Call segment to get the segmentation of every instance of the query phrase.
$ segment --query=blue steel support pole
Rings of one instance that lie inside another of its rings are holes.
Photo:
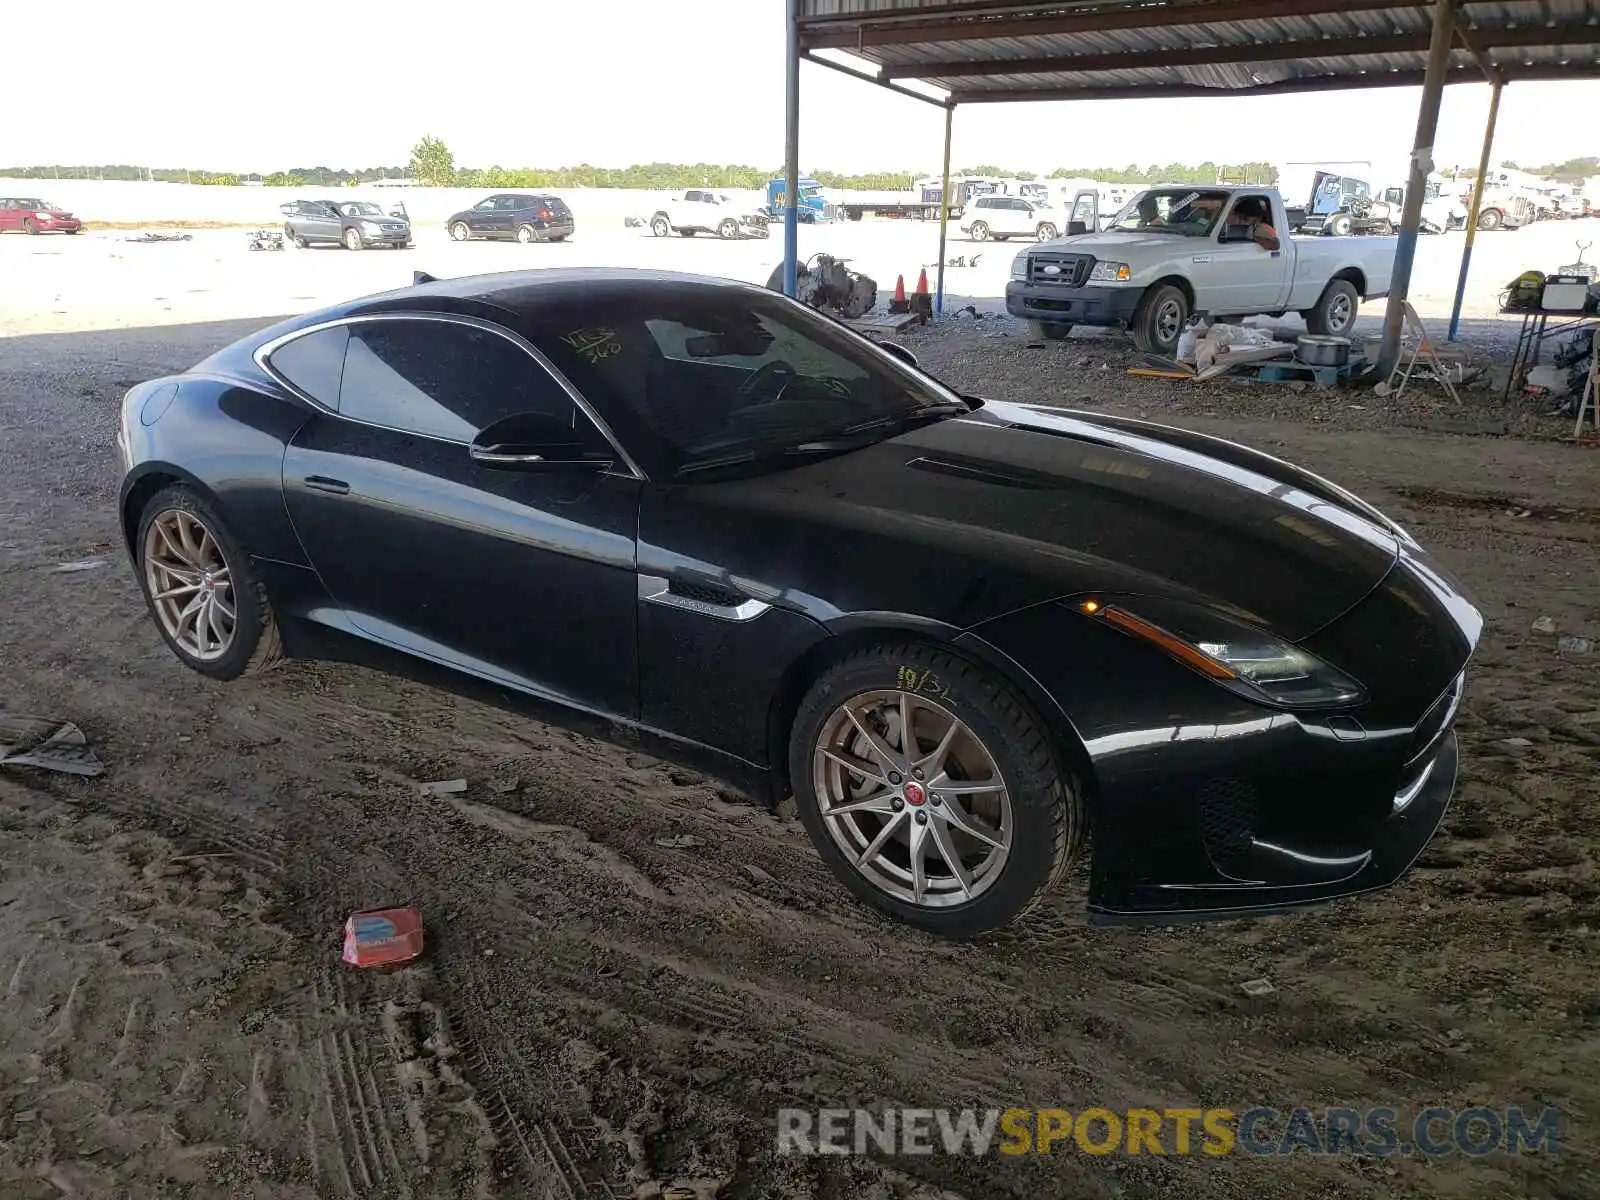
[[[1453,342],[1457,340],[1471,257],[1484,194],[1485,182],[1490,165],[1492,147],[1504,79],[1497,74],[1492,85],[1491,98],[1479,166],[1467,219],[1466,233],[1457,285],[1452,308],[1447,341]]]
[[[786,0],[786,46],[785,145],[784,164],[785,180],[783,288],[785,296],[794,297],[796,292],[798,225],[798,189],[799,181],[798,158],[799,122],[799,0]]]
[[[1383,337],[1376,372],[1380,379],[1389,377],[1398,359],[1428,173],[1432,170],[1433,145],[1455,31],[1456,0],[1435,0],[1429,53],[1418,114],[1409,177],[1390,284]]]
[[[954,104],[947,101],[944,142],[942,184],[936,292],[934,306],[936,315],[942,315],[942,306],[944,294],[947,230],[950,205],[950,169],[953,116]]]

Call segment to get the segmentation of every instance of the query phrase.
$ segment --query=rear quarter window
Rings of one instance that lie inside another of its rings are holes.
[[[330,410],[337,411],[348,336],[348,326],[337,326],[297,337],[274,350],[267,359],[271,371],[294,388]]]

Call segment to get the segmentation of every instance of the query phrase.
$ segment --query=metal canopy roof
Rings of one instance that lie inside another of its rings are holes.
[[[1015,0],[800,0],[800,52],[815,62],[814,50],[842,50],[879,66],[878,83],[917,80],[950,92],[948,103],[1270,94],[1417,85],[1423,83],[1432,21],[1431,3],[1399,0],[1061,0],[1020,5]],[[1457,35],[1446,83],[1600,78],[1600,0],[1458,0]]]

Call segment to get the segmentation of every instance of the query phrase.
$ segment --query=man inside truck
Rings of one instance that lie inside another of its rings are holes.
[[[1247,237],[1265,250],[1276,251],[1281,247],[1277,231],[1270,224],[1270,207],[1264,198],[1251,196],[1239,199],[1228,218],[1227,233],[1230,241]]]

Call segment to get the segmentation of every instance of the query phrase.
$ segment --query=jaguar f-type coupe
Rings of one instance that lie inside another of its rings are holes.
[[[1396,522],[1330,481],[1237,444],[1142,421],[968,396],[921,371],[905,347],[875,342],[773,291],[728,281],[642,271],[551,270],[434,280],[294,318],[226,347],[182,374],[134,386],[122,404],[120,524],[158,631],[185,666],[227,680],[294,656],[380,664],[570,726],[652,746],[772,802],[792,793],[816,850],[849,889],[891,915],[949,936],[973,936],[1029,913],[1091,844],[1087,905],[1096,922],[1164,922],[1268,913],[1388,886],[1404,874],[1441,822],[1457,773],[1454,721],[1482,617],[1461,589]]]

